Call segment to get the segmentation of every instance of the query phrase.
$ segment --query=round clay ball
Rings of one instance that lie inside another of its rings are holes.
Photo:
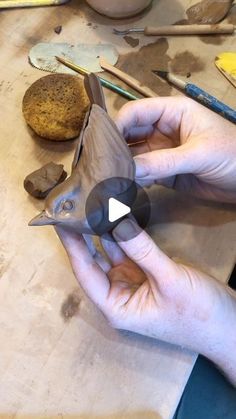
[[[72,139],[78,136],[82,127],[85,115],[89,107],[89,100],[85,91],[83,81],[76,76],[61,74],[52,74],[41,78],[31,85],[27,90],[23,99],[22,109],[24,117],[27,123],[33,130],[36,134],[46,139],[56,141],[63,141]]]

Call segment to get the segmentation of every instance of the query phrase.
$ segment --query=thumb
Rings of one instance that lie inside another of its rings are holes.
[[[139,226],[133,221],[129,219],[126,219],[119,224],[113,231],[113,236],[127,256],[133,261],[146,273],[151,275],[157,282],[161,283],[168,276],[173,275],[176,270],[176,264],[156,246],[155,242],[151,238],[144,230],[141,230]]]
[[[192,173],[196,167],[196,156],[194,157],[193,147],[192,147],[187,144],[171,149],[167,149],[157,150],[143,154],[138,155],[134,158],[136,167],[136,179],[155,181],[155,180],[186,173]]]

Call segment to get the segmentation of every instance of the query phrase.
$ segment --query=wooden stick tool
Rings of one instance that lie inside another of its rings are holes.
[[[128,85],[144,96],[153,98],[158,96],[159,95],[146,86],[142,85],[139,81],[131,76],[115,67],[107,62],[104,58],[100,57],[100,58],[99,62],[101,67],[105,70],[114,75],[118,78],[123,81]]]
[[[155,27],[150,27],[148,26],[144,28],[134,28],[123,30],[112,29],[114,34],[121,35],[127,35],[131,33],[142,33],[147,36],[154,36],[183,35],[196,35],[219,34],[231,34],[235,32],[235,27],[233,24],[207,25],[191,24],[193,25],[170,25]]]

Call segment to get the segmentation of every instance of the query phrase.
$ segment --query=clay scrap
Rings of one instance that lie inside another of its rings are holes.
[[[193,24],[215,24],[219,22],[225,18],[229,11],[232,5],[233,1],[231,0],[204,0],[199,2],[188,9],[186,12],[188,19],[188,23]]]
[[[59,25],[54,28],[54,32],[59,35],[60,34],[62,30],[62,26],[60,25]]]
[[[66,179],[67,175],[66,170],[65,172],[62,164],[57,164],[50,162],[39,169],[33,172],[26,177],[24,181],[24,187],[27,192],[32,196],[36,198],[41,199],[45,198],[53,188],[57,185],[61,183]]]

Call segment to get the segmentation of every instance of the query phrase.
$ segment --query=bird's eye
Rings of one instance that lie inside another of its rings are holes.
[[[62,205],[62,209],[65,211],[71,211],[73,209],[74,205],[73,201],[69,200],[65,200],[67,201],[64,201]]]

